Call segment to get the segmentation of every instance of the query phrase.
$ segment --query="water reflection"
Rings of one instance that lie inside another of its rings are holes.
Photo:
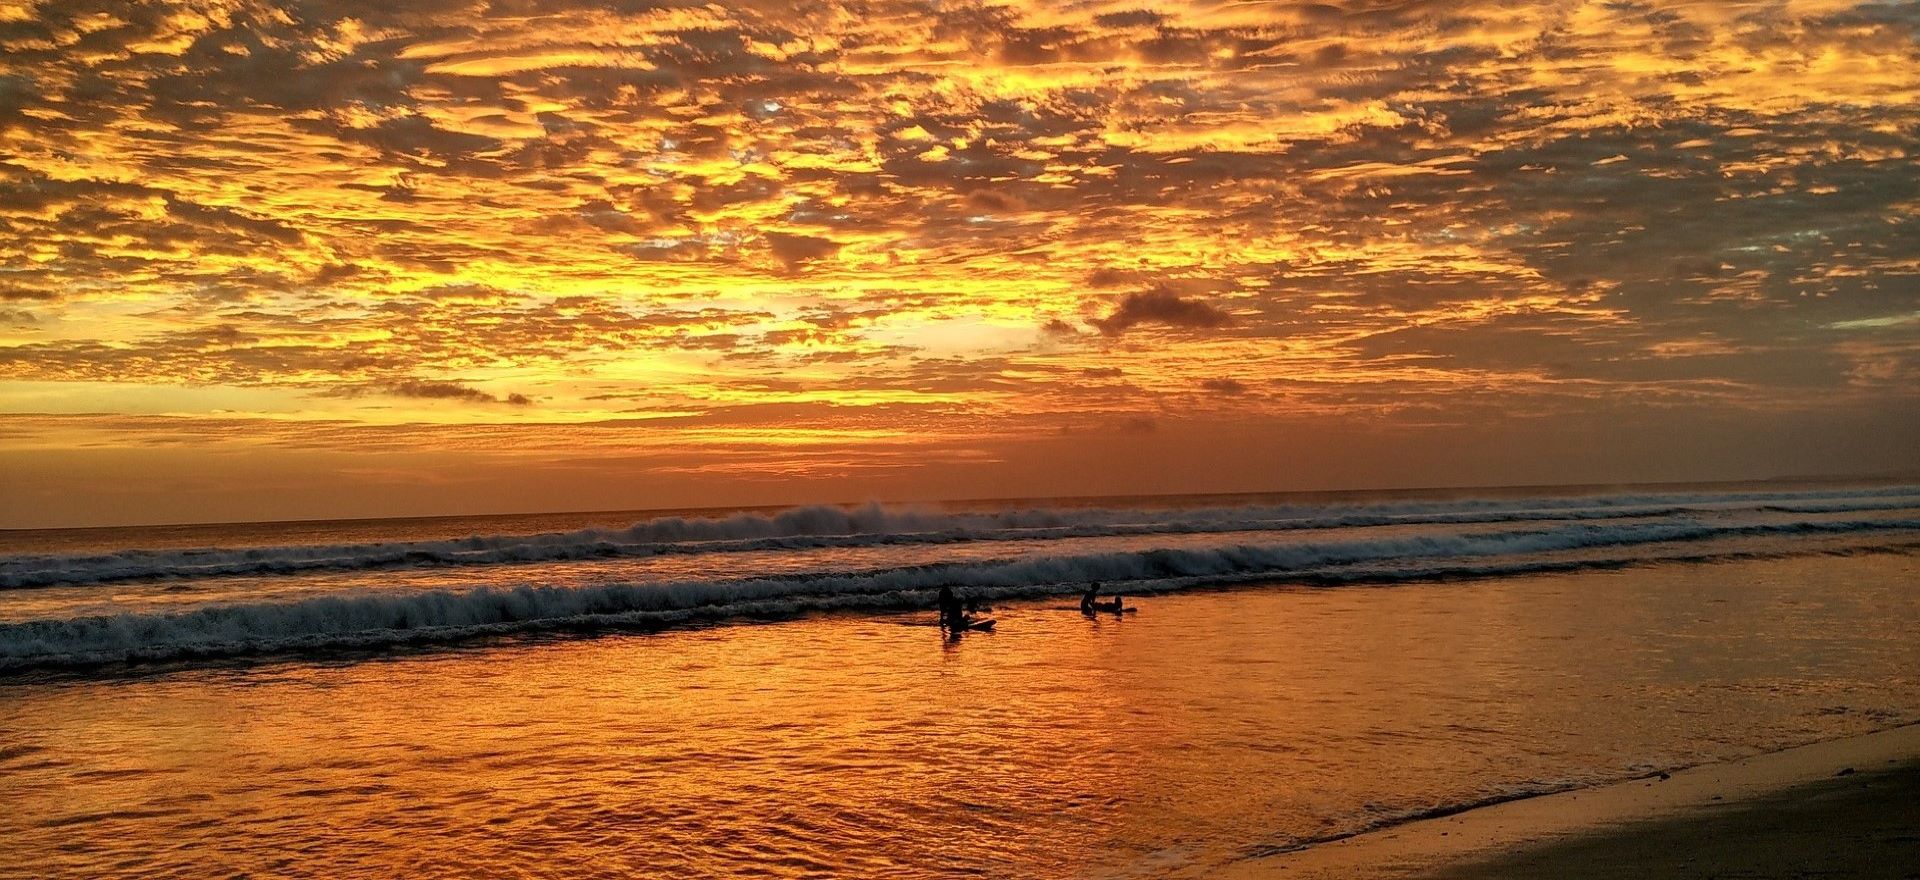
[[[1151,598],[1134,617],[1087,620],[1070,600],[996,607],[1000,631],[946,642],[924,616],[812,618],[785,623],[519,645],[348,663],[288,663],[123,680],[16,685],[0,689],[0,876],[125,873],[195,878],[217,873],[446,876],[954,875],[1031,876],[1199,873],[1262,848],[1349,830],[1396,814],[1519,788],[1606,777],[1860,731],[1920,716],[1914,556],[1889,555],[1697,565],[1384,588],[1242,590]]]

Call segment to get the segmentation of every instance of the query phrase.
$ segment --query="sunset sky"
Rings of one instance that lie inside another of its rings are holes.
[[[1753,2],[735,2],[351,0],[0,1],[0,527],[889,499],[1698,479],[1911,471],[1920,465],[1920,2]]]

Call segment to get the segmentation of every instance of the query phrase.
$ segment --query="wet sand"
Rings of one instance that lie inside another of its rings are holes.
[[[1427,880],[1634,878],[1920,878],[1920,724],[1599,788],[1538,797],[1414,823],[1297,852],[1246,862],[1225,876],[1276,878],[1421,878]]]
[[[1435,880],[1473,880],[1477,878],[1592,880],[1712,877],[1741,878],[1920,878],[1920,762],[1906,762],[1888,770],[1858,772],[1684,817],[1649,821],[1561,840],[1478,862],[1451,866],[1428,875]]]

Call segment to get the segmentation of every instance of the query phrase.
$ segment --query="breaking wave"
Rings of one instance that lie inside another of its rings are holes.
[[[1673,515],[1721,509],[1835,513],[1920,507],[1920,486],[1836,492],[1682,493],[1582,497],[1396,502],[1361,505],[1263,505],[1217,508],[1120,509],[1086,508],[1031,509],[1000,512],[954,512],[869,505],[858,507],[808,506],[771,514],[744,514],[711,518],[665,517],[646,520],[623,529],[593,529],[530,535],[474,536],[452,540],[222,549],[136,550],[94,555],[26,555],[0,558],[0,590],[161,578],[188,578],[451,566],[494,565],[683,554],[887,545],[1046,540],[1137,535],[1299,530],[1400,525],[1609,520]]]
[[[902,609],[928,607],[937,588],[950,585],[984,598],[1032,597],[1076,592],[1090,581],[1110,582],[1130,592],[1155,592],[1278,578],[1323,584],[1485,575],[1629,564],[1641,558],[1648,544],[1758,535],[1802,535],[1920,530],[1920,518],[1729,525],[1688,520],[1648,523],[1575,523],[1540,529],[1395,537],[1320,543],[1118,552],[930,565],[743,580],[608,584],[574,589],[531,585],[401,594],[352,594],[288,602],[219,605],[172,613],[128,613],[0,624],[0,671],[112,663],[262,655],[331,648],[372,648],[519,633],[663,626],[693,620],[719,620],[836,609]],[[1631,554],[1540,559],[1542,554],[1588,548],[1637,548]]]

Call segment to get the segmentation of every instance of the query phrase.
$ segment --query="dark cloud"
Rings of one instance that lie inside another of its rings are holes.
[[[243,237],[256,237],[283,244],[298,244],[302,235],[295,229],[281,222],[233,209],[193,204],[170,195],[165,199],[169,213],[185,221],[237,234]]]
[[[57,294],[52,290],[28,288],[0,282],[0,301],[19,301],[38,300],[43,301],[55,299]]]
[[[1201,300],[1183,298],[1166,291],[1151,291],[1126,295],[1110,314],[1093,322],[1105,335],[1116,336],[1142,324],[1160,324],[1170,327],[1188,329],[1205,329],[1222,327],[1232,322],[1232,316],[1224,310]]]
[[[1099,288],[1122,287],[1141,283],[1149,278],[1149,273],[1142,271],[1121,269],[1109,267],[1102,267],[1088,274],[1085,282],[1090,286]]]
[[[773,256],[791,272],[808,263],[830,257],[840,251],[841,245],[831,239],[790,233],[768,232],[765,236]]]
[[[1056,337],[1072,337],[1080,335],[1080,330],[1072,324],[1060,318],[1052,318],[1043,323],[1040,329],[1045,334]]]
[[[1015,213],[1026,209],[1026,203],[1020,198],[1009,192],[983,189],[969,192],[964,201],[968,210],[994,214]]]
[[[450,400],[477,403],[502,403],[515,406],[526,406],[532,403],[531,399],[520,393],[508,394],[503,398],[460,383],[440,380],[408,379],[375,387],[379,392],[396,396],[432,400]]]

